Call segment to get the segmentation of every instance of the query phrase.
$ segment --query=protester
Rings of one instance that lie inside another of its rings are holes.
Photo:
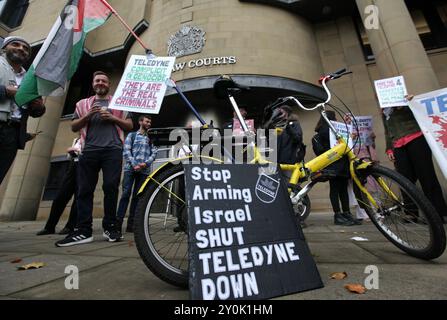
[[[237,117],[236,111],[235,113],[233,110],[233,118],[229,121],[224,124],[223,129],[233,129],[234,121],[239,121]],[[247,116],[248,113],[246,108],[242,106],[239,107],[239,112],[240,112],[243,119],[245,120]]]
[[[132,198],[130,206],[129,217],[127,223],[126,232],[133,232],[133,224],[137,202],[137,193],[143,183],[147,178],[150,173],[150,166],[156,157],[157,149],[150,140],[147,133],[151,126],[152,121],[150,115],[143,115],[139,117],[140,130],[129,133],[125,141],[123,154],[125,160],[124,173],[122,185],[122,195],[119,203],[117,215],[117,229],[121,234],[123,222],[131,196],[132,193]]]
[[[292,108],[288,106],[282,106],[278,109],[279,113],[274,127],[282,130],[277,139],[277,162],[283,164],[294,164],[304,160],[305,152],[305,147],[303,143],[303,133],[299,121],[298,116],[292,113]]]
[[[352,138],[354,145],[354,152],[358,158],[362,159],[366,159],[370,161],[378,161],[377,157],[375,140],[376,136],[372,128],[369,132],[369,136],[362,142],[358,136],[359,132],[357,131],[356,124],[353,120],[352,114],[346,114],[344,117],[345,124],[352,125]],[[357,199],[360,195],[359,189],[354,188],[354,184],[352,180],[350,180],[348,185],[348,189],[349,199],[350,206],[355,208],[356,216],[357,220],[362,221],[369,221],[369,218],[365,210],[359,203]],[[373,197],[378,190],[376,184],[368,180],[367,185],[368,183],[367,190],[371,193]]]
[[[15,103],[14,99],[23,78],[26,72],[23,66],[29,59],[31,55],[31,46],[24,38],[15,36],[5,38],[1,48],[2,53],[0,57],[0,155],[0,184],[1,184],[13,162],[19,149],[24,149],[26,142],[34,138],[37,134],[29,134],[26,132],[27,128],[27,121],[29,116],[36,118],[42,116],[46,110],[42,98],[35,99],[26,105],[20,107]]]
[[[375,141],[376,137],[375,133],[371,130],[368,137],[364,141],[360,141],[360,139],[358,136],[359,133],[356,128],[356,124],[353,120],[352,114],[346,114],[344,117],[345,124],[352,125],[352,138],[354,145],[354,152],[360,159],[365,158],[369,159],[373,161],[377,161],[376,145]]]
[[[102,169],[104,198],[104,215],[102,226],[104,230],[103,235],[110,242],[118,241],[120,237],[116,223],[116,212],[119,186],[122,167],[122,153],[124,137],[123,130],[130,131],[133,125],[129,114],[126,118],[125,112],[107,108],[111,99],[109,95],[110,83],[108,75],[100,70],[93,74],[93,88],[96,95],[82,100],[77,103],[72,123],[72,131],[80,131],[81,137],[82,154],[79,158],[78,171],[78,196],[77,201],[78,211],[77,228],[75,232],[64,239],[56,242],[56,246],[62,247],[86,243],[93,241],[92,230],[92,217],[94,192],[97,184],[99,171]]]
[[[235,163],[247,163],[251,160],[252,156],[248,151],[246,147],[248,143],[252,137],[250,137],[244,133],[242,125],[239,120],[235,111],[233,111],[233,118],[223,125],[223,133],[224,141],[229,141],[225,139],[231,139],[232,148],[231,153]],[[251,132],[256,133],[253,120],[247,120],[247,108],[243,106],[239,106],[239,111],[247,126],[247,127]]]
[[[348,190],[349,176],[349,162],[346,156],[329,166],[324,170],[330,179],[329,178],[330,190],[330,199],[334,214],[334,223],[337,225],[350,226],[360,224],[352,215],[350,211]],[[322,153],[330,149],[330,128],[322,116],[320,118],[315,128],[316,135],[313,139],[317,140],[321,147],[321,151],[316,153]],[[336,121],[336,116],[334,111],[326,111],[327,118],[332,121]],[[340,203],[343,211],[340,210]]]
[[[386,137],[386,150],[389,160],[393,162],[397,171],[414,183],[419,182],[426,197],[431,201],[444,223],[447,223],[447,207],[445,202],[440,184],[436,175],[432,158],[432,152],[417,122],[408,106],[384,109],[382,117],[385,129]],[[414,96],[409,95],[405,98],[412,100]],[[411,198],[405,200],[411,202]]]
[[[67,155],[70,161],[66,172],[62,180],[60,188],[52,204],[50,214],[45,226],[42,230],[37,233],[38,236],[42,235],[55,234],[55,228],[69,201],[74,196],[68,220],[64,228],[58,234],[64,235],[73,232],[76,225],[77,215],[77,198],[76,194],[77,184],[76,182],[77,178],[78,157],[81,150],[80,139],[75,138],[71,147],[67,149]]]
[[[304,160],[306,148],[303,142],[303,133],[300,125],[298,116],[292,113],[292,107],[285,105],[279,108],[272,113],[272,117],[266,124],[268,129],[277,129],[278,131],[276,150],[277,158],[276,162],[282,164],[293,164],[298,163]],[[287,180],[290,179],[291,171],[282,171]],[[299,222],[302,228],[306,228],[307,226],[303,220],[299,219]]]

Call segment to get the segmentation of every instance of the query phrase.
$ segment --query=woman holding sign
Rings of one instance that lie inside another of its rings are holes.
[[[442,190],[436,175],[433,163],[431,150],[424,137],[422,132],[409,107],[404,106],[395,108],[387,108],[383,110],[383,120],[386,136],[386,150],[389,160],[393,162],[397,171],[414,183],[419,181],[426,197],[430,200],[445,223],[447,223],[447,207],[443,197]],[[406,97],[409,101],[413,99],[414,95],[407,95]]]
[[[325,169],[327,175],[332,177],[329,179],[330,189],[330,199],[334,214],[334,222],[336,225],[351,226],[356,225],[361,223],[354,219],[354,218],[350,212],[348,189],[349,177],[349,166],[348,159],[345,157],[331,165]],[[324,119],[321,116],[320,119],[316,126],[315,130],[316,134],[313,139],[319,143],[321,151],[317,151],[316,145],[313,141],[313,145],[315,153],[323,153],[330,149],[330,131],[329,127]],[[334,111],[326,111],[327,118],[332,121],[336,121],[336,116]],[[343,213],[340,209],[340,201],[342,207]]]

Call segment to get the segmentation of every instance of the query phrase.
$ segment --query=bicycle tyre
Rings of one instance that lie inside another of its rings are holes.
[[[442,255],[446,247],[446,237],[444,228],[440,217],[431,203],[419,189],[411,182],[406,178],[397,172],[385,167],[377,165],[374,165],[366,169],[366,175],[362,175],[365,179],[369,177],[377,181],[378,178],[385,178],[394,182],[399,188],[401,193],[404,192],[411,198],[413,205],[418,207],[419,220],[421,212],[427,218],[418,225],[428,228],[429,234],[429,241],[425,247],[421,248],[413,248],[409,246],[408,239],[406,240],[391,230],[391,228],[385,224],[384,212],[388,211],[376,212],[371,206],[367,205],[362,206],[366,211],[371,220],[374,224],[385,237],[396,246],[405,252],[414,257],[426,260],[435,259]],[[400,228],[410,230],[407,234],[415,231],[410,229],[413,225],[417,227],[416,222],[402,220]],[[370,202],[364,193],[360,192],[361,203],[366,204]],[[399,212],[405,211],[405,202]],[[398,202],[394,201],[395,208]],[[389,211],[393,215],[392,211]]]
[[[174,266],[170,262],[165,260],[157,250],[155,243],[154,236],[151,236],[150,229],[150,211],[156,199],[158,193],[161,190],[160,185],[166,185],[173,179],[184,175],[183,166],[180,163],[156,175],[154,178],[159,184],[150,181],[146,189],[140,197],[137,207],[134,224],[134,233],[135,243],[140,256],[147,267],[160,279],[175,286],[182,288],[188,288],[189,278],[189,273],[187,269],[183,270]],[[187,236],[187,232],[185,229],[186,239],[186,246],[188,245]],[[172,230],[166,230],[169,234]],[[188,261],[188,255],[186,255],[186,261]]]

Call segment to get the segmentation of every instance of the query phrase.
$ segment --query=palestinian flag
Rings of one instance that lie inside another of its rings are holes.
[[[15,97],[17,105],[21,106],[41,96],[60,95],[65,89],[66,85],[76,71],[83,51],[86,34],[103,24],[108,19],[112,12],[101,0],[70,0],[65,6],[37,55],[32,65],[26,74]]]

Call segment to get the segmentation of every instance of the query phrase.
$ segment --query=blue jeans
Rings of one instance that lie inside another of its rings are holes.
[[[133,225],[133,222],[135,214],[137,203],[138,202],[137,193],[143,183],[146,179],[147,175],[139,172],[131,171],[124,171],[122,186],[122,195],[119,204],[117,214],[117,219],[122,221],[125,217],[130,198],[132,197],[129,214],[128,225]],[[131,191],[133,186],[133,192]]]

